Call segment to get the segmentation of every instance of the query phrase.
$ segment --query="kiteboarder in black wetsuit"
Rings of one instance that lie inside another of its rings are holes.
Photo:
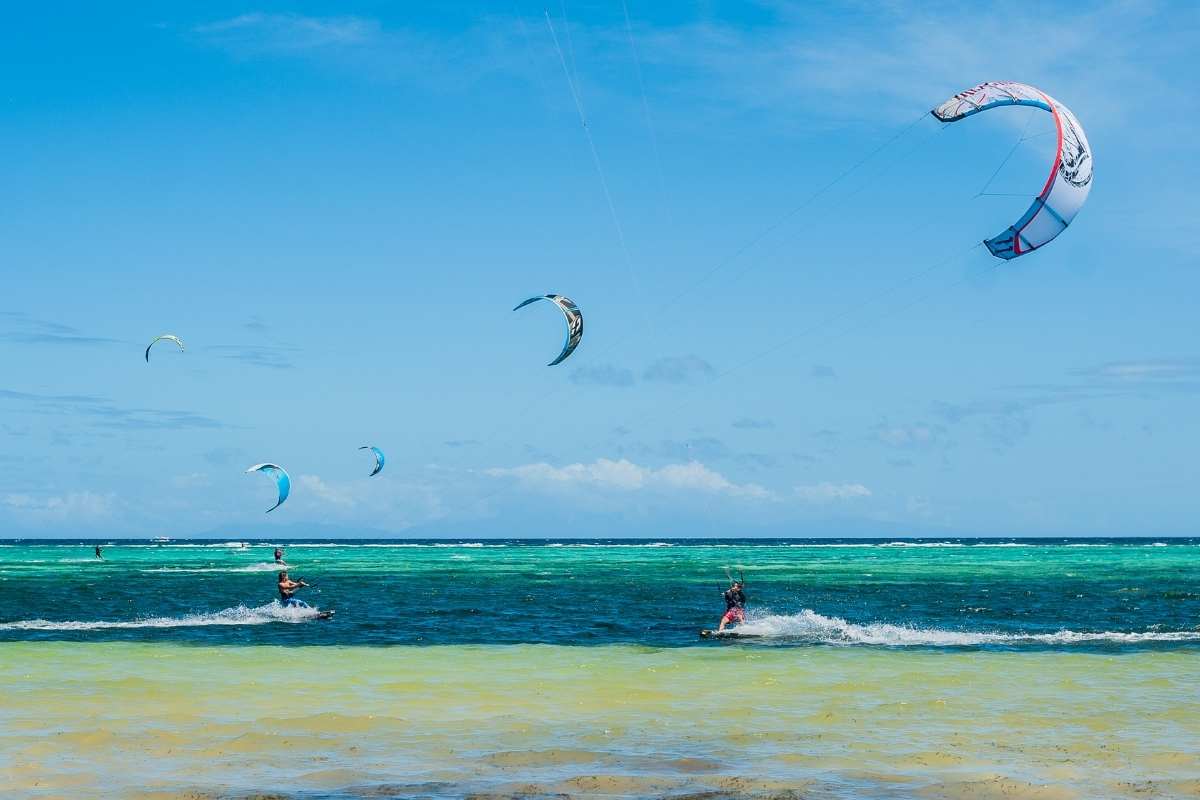
[[[743,583],[740,579],[733,582],[730,588],[722,594],[726,605],[726,611],[720,622],[718,632],[723,632],[729,624],[739,624],[745,622],[745,613],[744,609],[746,598],[743,589]]]

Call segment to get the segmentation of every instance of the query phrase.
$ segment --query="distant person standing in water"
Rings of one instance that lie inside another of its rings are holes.
[[[96,559],[104,560],[102,553],[101,546],[96,545],[94,549]]]
[[[280,596],[280,602],[285,607],[308,608],[312,607],[305,602],[294,597],[296,589],[309,586],[303,580],[297,581],[293,581],[289,579],[287,571],[280,571],[278,578],[278,589]]]
[[[276,547],[274,551],[274,559],[275,563],[279,564],[283,564],[284,552],[281,547]]]
[[[743,583],[740,579],[733,582],[730,588],[722,594],[726,605],[726,611],[721,619],[718,632],[723,632],[729,624],[740,624],[745,622],[745,613],[744,609],[746,598],[743,589]]]

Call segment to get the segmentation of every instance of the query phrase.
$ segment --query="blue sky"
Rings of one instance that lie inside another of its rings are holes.
[[[1195,454],[1200,444],[1196,201],[1198,112],[1189,101],[1200,15],[1192,4],[1125,2],[1021,8],[1011,4],[533,3],[207,3],[25,6],[1,32],[5,203],[0,218],[0,536],[264,535],[561,536],[1196,534]],[[1090,201],[1065,235],[1033,255],[1002,264],[974,245],[1012,223],[1040,188],[1052,153],[1044,113],[1004,108],[943,129],[922,114],[953,93],[990,78],[1030,82],[1068,104],[1085,125],[1096,157]],[[562,320],[548,303],[510,312],[517,301],[549,291],[570,295],[585,311],[585,341],[564,365],[546,368],[561,344]],[[295,482],[291,500],[269,516],[271,482],[242,470],[263,460],[284,464]],[[146,342],[169,331],[189,346],[141,360]],[[373,479],[364,443],[387,451],[388,468]]]

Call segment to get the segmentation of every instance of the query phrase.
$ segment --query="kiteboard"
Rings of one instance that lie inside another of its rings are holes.
[[[327,620],[333,617],[335,612],[332,609],[327,611],[319,611],[315,617],[319,620]]]
[[[702,629],[698,632],[701,638],[760,638],[762,634],[743,632],[736,629],[728,629],[723,631],[706,629]]]

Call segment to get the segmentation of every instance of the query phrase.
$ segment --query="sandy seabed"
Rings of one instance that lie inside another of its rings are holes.
[[[326,798],[441,797],[904,798],[1200,798],[1200,656],[1191,651],[1098,653],[891,650],[861,647],[706,647],[663,649],[626,646],[212,647],[169,644],[27,642],[0,644],[0,796],[7,798]]]

